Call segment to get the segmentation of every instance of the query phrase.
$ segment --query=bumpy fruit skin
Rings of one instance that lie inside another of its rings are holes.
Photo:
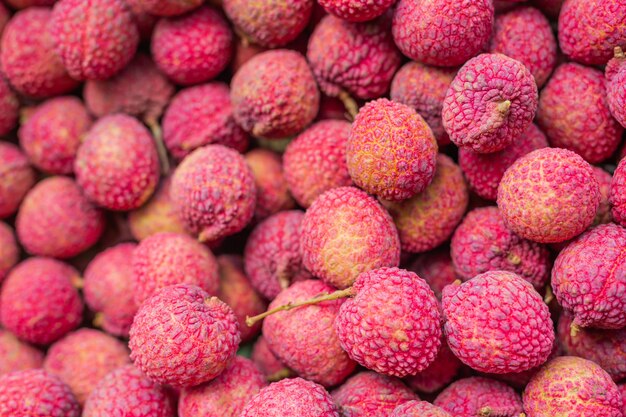
[[[13,266],[18,262],[20,255],[20,249],[18,245],[12,227],[3,222],[0,222],[0,283],[1,283]]]
[[[609,202],[612,207],[611,212],[613,218],[615,222],[623,226],[626,226],[626,157],[620,160],[617,168],[614,173],[611,184]]]
[[[601,367],[590,361],[577,357],[566,356],[555,358],[543,367],[531,380],[524,391],[523,397],[524,411],[528,417],[558,416],[569,417],[588,415],[602,417],[620,417],[622,405],[619,390],[608,374]]]
[[[54,51],[52,35],[48,25],[52,14],[51,9],[40,7],[33,7],[16,13],[6,26],[2,38],[0,48],[0,65],[3,74],[9,82],[19,93],[39,99],[58,95],[69,92],[78,86],[78,82],[69,76],[61,60]]]
[[[562,250],[555,261],[552,271],[552,287],[559,304],[574,316],[574,324],[581,327],[595,327],[609,329],[618,329],[626,326],[626,277],[622,272],[626,266],[623,258],[626,253],[626,229],[611,223],[598,226],[588,231]]]
[[[135,302],[139,305],[163,288],[171,285],[182,284],[190,284],[200,287],[210,295],[216,295],[219,287],[219,277],[217,261],[211,252],[207,247],[190,236],[185,234],[169,233],[158,233],[141,241],[137,247],[132,260],[133,273],[132,277]]]
[[[425,120],[433,132],[439,145],[443,146],[450,143],[450,139],[443,126],[441,115],[443,103],[446,93],[456,74],[456,70],[452,69],[432,67],[416,62],[409,62],[402,67],[396,73],[391,84],[390,96],[393,101],[405,104],[415,109]]]
[[[132,365],[125,365],[107,374],[91,392],[84,406],[82,417],[108,417],[117,415],[131,417],[175,417],[175,411],[172,401],[166,390],[148,378]]]
[[[157,151],[152,137],[147,129],[135,118],[122,114],[116,114],[100,118],[87,134],[77,153],[74,169],[78,183],[90,200],[110,210],[125,211],[140,207],[150,198],[159,180],[159,163]]]
[[[188,14],[182,16],[162,19],[157,23],[152,37],[151,46],[152,56],[158,68],[177,84],[184,85],[192,85],[213,79],[225,69],[229,62],[232,55],[233,34],[228,24],[221,13],[208,6],[204,6]]]
[[[0,76],[0,135],[5,135],[11,132],[17,124],[19,112],[19,102],[16,96],[3,76]],[[0,55],[0,61],[1,59],[1,53]]]
[[[540,295],[533,289],[532,285],[516,274],[505,271],[490,271],[479,275],[460,285],[450,285],[443,289],[442,303],[445,320],[444,329],[449,346],[453,352],[462,362],[478,371],[499,374],[523,371],[544,363],[551,352],[555,336],[549,310]]]
[[[348,138],[346,154],[348,171],[355,184],[367,192],[378,196],[382,199],[396,201],[405,200],[423,191],[431,182],[434,176],[438,149],[436,141],[430,128],[421,116],[408,106],[385,99],[379,99],[368,103],[361,109],[355,118]]]
[[[18,208],[24,197],[35,183],[35,172],[30,166],[26,157],[18,147],[8,142],[0,141],[0,218],[5,218],[11,216]]]
[[[45,102],[34,111],[21,126],[18,132],[20,145],[33,165],[45,172],[52,174],[71,174],[73,170],[74,159],[83,138],[91,126],[92,121],[84,105],[77,97],[65,96],[51,99]]]
[[[513,143],[529,126],[534,118],[538,99],[537,85],[530,71],[520,62],[501,54],[482,54],[467,62],[459,71],[450,85],[443,103],[442,113],[443,125],[452,142],[461,147],[467,147],[478,153],[488,153],[500,151]]]
[[[556,64],[557,58],[557,43],[548,20],[538,9],[531,7],[521,7],[496,17],[493,35],[491,39],[490,52],[504,54],[523,63],[529,70],[535,79],[537,85],[540,89],[548,79]]]
[[[408,270],[415,272],[420,277],[426,281],[434,292],[438,299],[441,299],[441,294],[444,287],[454,282],[458,277],[454,268],[450,254],[450,248],[444,246],[430,252],[424,253],[418,256],[413,263],[409,266]]]
[[[183,14],[199,7],[203,2],[203,0],[126,0],[131,7],[135,7],[141,10],[142,12],[158,16],[174,16]]]
[[[16,417],[20,416],[37,417],[81,417],[80,406],[72,394],[70,388],[57,377],[42,370],[27,370],[13,373],[0,377],[0,417]]]
[[[254,175],[257,188],[257,199],[255,213],[255,218],[261,220],[279,212],[294,208],[295,202],[289,192],[287,183],[284,176],[282,163],[280,154],[264,149],[254,149],[246,154],[245,158]]]
[[[623,127],[626,127],[626,57],[623,56],[623,50],[620,56],[616,55],[607,65],[605,75],[607,82],[607,102],[612,115]]]
[[[437,163],[434,178],[424,191],[407,200],[394,202],[382,201],[383,205],[388,209],[398,230],[403,251],[414,253],[424,252],[434,249],[450,238],[456,227],[462,219],[469,203],[469,191],[460,168],[447,155],[439,154],[436,159]]]
[[[122,243],[105,250],[96,255],[87,267],[84,274],[83,289],[85,300],[89,308],[101,316],[101,325],[106,332],[118,336],[127,337],[135,314],[139,308],[133,297],[132,280],[133,276],[132,263],[137,244],[133,243]]]
[[[618,384],[618,389],[621,395],[622,399],[622,412],[625,413],[626,413],[626,383],[624,383],[619,385]]]
[[[569,149],[577,153],[590,163],[599,163],[610,157],[620,144],[623,129],[620,125],[611,115],[606,98],[606,84],[602,71],[574,63],[566,63],[559,66],[541,93],[537,114],[537,121],[539,125],[546,134],[552,146]]]
[[[496,201],[497,197],[497,189],[506,170],[518,159],[534,150],[548,147],[548,142],[546,137],[542,131],[533,123],[531,123],[525,133],[516,139],[515,143],[500,151],[486,154],[478,153],[466,147],[460,148],[458,156],[459,164],[470,187],[477,195],[484,199],[492,201]]]
[[[324,9],[327,12],[344,20],[351,22],[362,22],[369,21],[385,13],[385,12],[394,2],[394,0],[378,0],[374,1],[358,0],[320,0],[319,3]]]
[[[595,225],[608,223],[612,221],[611,206],[609,201],[610,197],[610,192],[612,180],[612,175],[600,167],[593,166],[592,168],[595,176],[599,184],[600,188],[601,200],[593,224]]]
[[[388,29],[388,23],[383,19],[365,23],[352,23],[330,15],[324,17],[315,28],[310,38],[307,53],[307,57],[322,91],[328,96],[336,97],[346,93],[355,97],[363,99],[370,99],[380,97],[388,91],[390,83],[401,62],[401,56],[394,43]]]
[[[282,363],[270,349],[265,338],[261,335],[256,341],[252,349],[251,358],[259,369],[265,376],[268,381],[276,381],[290,375],[291,371]]]
[[[30,253],[35,255],[62,258],[69,258],[81,253],[94,245],[100,239],[105,227],[105,220],[102,212],[89,202],[78,185],[68,177],[56,176],[42,180],[26,195],[19,209],[16,220],[16,229],[19,240],[23,247]]]
[[[240,335],[236,318],[231,309],[216,297],[212,297],[200,288],[192,285],[181,284],[164,288],[141,305],[131,327],[129,346],[131,350],[131,358],[137,367],[153,381],[179,388],[194,386],[210,380],[221,374],[235,355],[240,341]]]
[[[411,388],[417,391],[431,394],[440,390],[448,385],[457,375],[462,365],[458,358],[456,358],[444,340],[442,343],[438,353],[433,362],[424,370],[414,375],[410,375],[404,378],[404,382]]]
[[[50,22],[50,29],[54,42],[54,48],[72,78],[79,80],[99,80],[108,78],[114,75],[124,68],[132,59],[137,49],[139,42],[139,32],[130,9],[123,0],[59,0],[54,6]]]
[[[245,130],[257,137],[272,139],[286,138],[297,134],[313,121],[318,112],[320,95],[312,72],[303,56],[295,51],[285,50],[271,50],[257,55],[244,64],[234,75],[231,82],[231,99],[235,120]]]
[[[521,398],[514,389],[499,381],[481,377],[471,377],[456,381],[439,394],[435,400],[434,405],[442,408],[454,416],[461,417],[495,416],[502,417],[519,417],[523,411]]]
[[[25,341],[36,344],[47,345],[57,340],[78,326],[82,319],[83,304],[78,292],[72,284],[78,277],[78,272],[72,267],[62,262],[47,258],[32,257],[26,260],[16,266],[4,281],[0,295],[0,320],[3,327]]]
[[[210,382],[194,387],[184,389],[181,393],[178,408],[178,416],[183,417],[194,417],[198,416],[211,417],[239,417],[244,407],[266,384],[264,376],[252,361],[243,357],[236,356],[227,368],[216,378]]]
[[[440,0],[424,2],[417,2],[410,0],[399,0],[394,13],[392,31],[395,42],[405,56],[428,65],[444,66],[451,67],[461,65],[485,49],[488,45],[491,36],[494,19],[494,13],[493,2],[488,0],[462,0],[458,1]]]
[[[346,146],[351,124],[343,120],[325,120],[315,123],[289,143],[283,155],[283,169],[289,190],[300,206],[307,208],[321,194],[333,188],[352,185],[352,180],[347,169],[346,154]]]
[[[415,400],[419,400],[418,396],[414,393],[398,379],[373,372],[366,371],[358,373],[350,378],[342,385],[332,392],[332,398],[337,405],[343,416],[356,417],[387,417],[398,406],[409,401]]]
[[[221,145],[207,145],[194,151],[181,162],[173,174],[170,192],[179,216],[189,231],[199,236],[200,241],[214,241],[240,231],[249,223],[253,216],[256,203],[257,192],[252,172],[241,155],[236,151]]]
[[[583,232],[594,221],[601,198],[598,182],[591,167],[582,157],[571,151],[563,149],[543,148],[532,152],[516,160],[506,171],[499,185],[497,198],[498,206],[507,226],[520,237],[542,243],[558,243],[572,238]]]
[[[352,187],[338,187],[330,190],[319,196],[306,212],[302,224],[300,246],[304,265],[313,275],[338,288],[345,288],[351,285],[360,273],[382,267],[392,267],[400,265],[400,242],[397,230],[390,215],[376,200],[359,189]]]
[[[219,144],[233,148],[240,152],[246,151],[249,143],[248,134],[234,121],[233,110],[230,99],[230,90],[226,84],[219,82],[213,82],[184,89],[177,93],[172,99],[163,117],[163,139],[166,147],[175,159],[180,160],[199,147],[210,144]]]
[[[130,362],[128,350],[125,344],[111,336],[96,330],[83,328],[66,336],[52,345],[47,353],[44,363],[44,370],[56,375],[70,387],[78,402],[83,405],[87,397],[105,375],[117,368]]]
[[[0,330],[0,355],[3,359],[0,363],[0,376],[12,372],[41,368],[43,364],[44,355],[41,351],[17,339],[15,335],[5,330]],[[3,407],[0,404],[0,409]]]
[[[441,408],[433,405],[425,401],[419,401],[413,400],[398,406],[390,415],[390,417],[453,417],[448,412]]]

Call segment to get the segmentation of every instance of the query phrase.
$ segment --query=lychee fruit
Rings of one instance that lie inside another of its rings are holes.
[[[450,254],[450,248],[445,245],[433,251],[421,254],[410,265],[408,270],[414,272],[428,283],[438,299],[441,299],[441,295],[443,288],[447,285],[451,284],[458,278]]]
[[[390,417],[453,417],[448,412],[441,408],[424,401],[413,400],[405,403],[397,407],[390,415]]]
[[[405,383],[414,390],[425,393],[434,393],[444,388],[454,380],[462,366],[462,364],[458,358],[456,358],[444,340],[434,361],[424,370],[414,375],[410,375],[404,378]]]
[[[620,160],[616,170],[614,172],[610,188],[610,195],[609,200],[611,207],[611,213],[615,222],[623,226],[626,226],[626,158]]]
[[[19,148],[13,144],[5,141],[0,141],[0,218],[5,218],[11,216],[18,208],[24,197],[35,183],[35,173],[29,164],[28,160]]]
[[[626,127],[626,56],[621,48],[617,47],[615,50],[615,56],[607,65],[605,75],[607,82],[607,103],[613,117],[624,127]]]
[[[259,369],[265,376],[268,381],[273,382],[292,376],[293,372],[282,363],[270,349],[265,339],[261,334],[257,339],[253,346],[251,354],[251,358]]]
[[[499,381],[482,377],[471,377],[458,380],[450,385],[440,393],[434,401],[434,405],[442,408],[451,414],[458,417],[487,417],[491,416],[506,417],[523,417],[523,409],[520,395],[514,389]]]
[[[609,200],[610,198],[610,192],[612,180],[612,175],[600,167],[592,166],[596,178],[599,184],[600,188],[601,200],[593,224],[595,225],[608,223],[612,221],[611,208]]]
[[[267,149],[254,149],[246,154],[245,158],[254,175],[257,189],[257,199],[255,213],[255,218],[261,220],[285,210],[289,210],[295,207],[295,202],[289,192],[287,182],[284,175],[282,161],[280,155]]]
[[[18,99],[3,76],[0,76],[0,135],[5,135],[11,132],[16,127],[18,119],[19,105]],[[0,55],[0,64],[1,62],[1,53]]]
[[[23,9],[28,7],[39,6],[51,6],[58,0],[3,0],[6,4],[15,9]]]
[[[3,359],[0,363],[0,376],[6,374],[13,372],[41,368],[43,364],[44,355],[41,351],[18,339],[11,333],[5,330],[0,329],[0,355]],[[0,409],[3,407],[0,404]]]
[[[393,4],[395,0],[379,0],[375,1],[355,0],[320,0],[319,4],[323,7],[325,11],[347,21],[354,22],[360,22],[369,21],[385,13]]]
[[[16,241],[16,240],[13,228],[4,222],[0,222],[0,284],[8,273],[19,260],[20,256],[20,249]]]
[[[145,13],[158,16],[174,16],[184,14],[192,10],[197,8],[203,4],[203,0],[126,0],[131,7],[135,7],[141,10]]]

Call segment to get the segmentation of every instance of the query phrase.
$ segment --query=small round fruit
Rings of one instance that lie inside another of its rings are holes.
[[[0,283],[2,282],[10,270],[16,265],[19,260],[20,254],[20,249],[16,240],[13,228],[4,222],[0,222]]]
[[[35,172],[31,167],[26,157],[18,147],[11,143],[0,140],[0,218],[5,218],[11,216],[18,208],[24,197],[35,183]]]
[[[15,335],[5,330],[0,329],[0,355],[3,359],[0,363],[0,376],[17,371],[42,368],[43,364],[44,356],[43,352],[18,339]]]
[[[440,393],[434,401],[434,405],[442,408],[454,416],[481,416],[523,417],[523,409],[520,395],[512,388],[502,382],[482,377],[471,377],[458,380],[450,385]]]

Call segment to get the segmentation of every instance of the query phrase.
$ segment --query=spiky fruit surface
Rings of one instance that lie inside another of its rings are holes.
[[[414,393],[398,379],[373,372],[366,371],[358,373],[350,378],[342,385],[332,392],[332,397],[341,412],[343,416],[358,417],[387,417],[398,406],[412,400],[419,400],[418,396]]]
[[[383,205],[388,209],[398,230],[402,248],[405,251],[415,253],[423,252],[434,249],[450,238],[454,230],[461,220],[468,206],[469,194],[467,186],[460,168],[447,155],[439,154],[436,159],[437,163],[434,178],[424,191],[407,200],[394,202],[382,201]]]
[[[228,24],[220,12],[208,6],[204,6],[186,15],[161,19],[156,25],[151,42],[151,48],[152,56],[158,68],[177,84],[184,85],[192,85],[213,79],[227,67],[232,55],[233,34]]]
[[[43,364],[44,355],[41,351],[17,339],[15,335],[5,330],[0,330],[0,355],[3,359],[0,363],[0,376],[12,372],[41,368]],[[0,409],[3,407],[0,404]]]
[[[607,417],[621,417],[621,398],[617,387],[608,374],[598,365],[590,361],[577,357],[565,356],[554,359],[544,366],[531,380],[524,391],[523,397],[524,407],[527,417],[559,416],[568,417],[587,415]]]
[[[91,392],[84,406],[82,417],[107,417],[119,415],[131,417],[173,417],[175,413],[174,406],[166,390],[148,378],[133,365],[126,365],[113,370],[103,378]]]
[[[197,148],[209,144],[219,144],[233,148],[240,152],[247,150],[249,139],[244,130],[236,124],[230,99],[230,90],[226,84],[219,82],[213,82],[184,89],[177,93],[170,102],[163,119],[163,139],[166,146],[174,158],[180,160]]]
[[[246,162],[250,167],[254,175],[257,188],[257,199],[255,213],[255,218],[261,220],[279,212],[294,208],[295,202],[289,192],[287,182],[284,175],[282,162],[280,154],[264,149],[254,149],[245,155]]]
[[[300,246],[303,257],[303,264],[313,275],[338,288],[345,288],[351,285],[360,273],[385,266],[391,267],[398,266],[400,259],[400,243],[397,230],[390,215],[376,200],[359,189],[352,187],[338,187],[330,190],[319,196],[306,212],[302,224]]]
[[[498,206],[507,226],[520,237],[542,243],[553,243],[565,241],[582,233],[594,220],[601,197],[598,183],[591,167],[583,158],[571,151],[563,149],[543,148],[532,152],[516,160],[506,171],[498,188]]]
[[[353,181],[368,193],[376,195],[383,199],[395,201],[405,200],[423,191],[433,181],[437,156],[437,144],[430,128],[421,116],[408,106],[385,99],[379,99],[368,103],[360,110],[354,121],[348,138],[346,154],[348,170]]]
[[[5,135],[12,131],[15,127],[18,119],[19,103],[18,99],[11,89],[4,77],[0,77],[0,134]],[[0,64],[1,62],[1,53],[0,55]]]
[[[445,320],[444,330],[451,350],[464,363],[478,371],[499,374],[523,371],[544,363],[552,350],[555,336],[549,310],[540,295],[533,289],[532,285],[516,274],[505,271],[490,271],[479,275],[460,285],[450,285],[443,289],[442,303]]]
[[[369,21],[385,13],[386,10],[393,5],[394,0],[378,0],[374,1],[356,0],[320,0],[319,4],[323,7],[325,11],[344,20],[352,22],[362,22]]]
[[[251,358],[259,369],[265,376],[268,381],[277,381],[286,377],[289,377],[293,372],[286,367],[276,356],[270,349],[265,338],[261,335],[256,341],[252,349]]]
[[[124,68],[132,59],[137,49],[139,41],[139,33],[131,11],[123,0],[59,0],[54,6],[50,22],[50,31],[54,40],[54,48],[70,75],[77,80],[97,80],[109,78]]]
[[[626,249],[626,229],[612,223],[598,226],[586,232],[560,252],[555,262],[552,272],[552,287],[560,305],[574,315],[574,324],[581,327],[596,327],[610,329],[618,329],[626,326],[626,277],[621,272],[626,265],[623,260]]]
[[[591,163],[599,163],[611,156],[617,148],[621,140],[623,129],[611,115],[606,98],[606,84],[602,71],[574,63],[566,63],[559,66],[541,93],[537,114],[537,122],[548,137],[552,146],[569,149],[577,153]]]
[[[150,198],[159,180],[159,162],[156,148],[152,137],[147,129],[135,118],[121,113],[100,118],[87,134],[77,153],[74,169],[78,183],[84,191],[87,197],[99,205],[111,210],[127,211],[140,207]]]
[[[615,222],[623,226],[626,226],[626,158],[620,159],[620,161],[616,170],[615,170],[610,188],[610,195],[609,200],[612,207],[611,212],[613,218]]]
[[[131,350],[131,358],[139,369],[154,381],[180,388],[194,386],[213,379],[223,371],[234,357],[240,341],[237,319],[230,308],[216,297],[212,297],[200,288],[192,285],[181,284],[164,288],[142,304],[133,322],[130,332],[129,346]]]
[[[404,380],[407,385],[414,390],[426,393],[433,393],[445,388],[448,384],[454,380],[462,365],[458,358],[452,353],[445,340],[443,340],[438,353],[433,362],[424,370],[414,375],[407,376]]]
[[[4,222],[0,222],[0,283],[1,283],[13,266],[18,262],[20,255],[20,249],[16,241],[13,228]]]
[[[87,267],[84,274],[83,289],[85,300],[91,311],[101,314],[102,320],[101,325],[105,331],[117,336],[128,337],[129,330],[138,307],[133,298],[133,292],[132,281],[133,277],[132,262],[137,245],[133,243],[122,243],[105,250],[96,255]]]
[[[7,25],[4,30],[0,47],[0,65],[3,74],[14,88],[22,94],[35,98],[44,98],[69,92],[78,86],[78,82],[70,77],[61,60],[53,50],[53,38],[48,26],[52,13],[50,9],[41,7],[33,7],[16,13]]]
[[[369,99],[379,97],[387,92],[394,73],[401,64],[401,56],[394,44],[388,29],[388,23],[383,19],[365,23],[352,23],[333,16],[325,16],[315,28],[311,36],[307,52],[307,57],[322,91],[333,98],[344,93],[363,99]]]
[[[453,417],[448,412],[441,408],[433,405],[425,401],[415,401],[410,401],[399,406],[390,414],[390,417]]]
[[[56,176],[42,180],[28,193],[20,207],[16,220],[16,229],[19,240],[23,247],[31,254],[42,256],[49,256],[59,258],[70,258],[88,249],[98,241],[104,230],[105,224],[103,213],[89,202],[78,185],[68,177]]]
[[[414,272],[428,283],[439,300],[443,289],[447,285],[452,283],[458,278],[451,259],[449,247],[442,247],[433,251],[422,254],[407,269]]]
[[[16,266],[4,281],[0,295],[0,320],[3,327],[25,341],[32,343],[44,345],[54,342],[79,325],[82,318],[83,304],[77,290],[73,287],[72,282],[78,278],[78,271],[66,264],[52,259],[34,257],[26,260]]]
[[[26,157],[18,147],[8,142],[0,141],[0,218],[5,218],[13,214],[18,208],[24,197],[35,183],[35,173],[30,166]]]
[[[617,52],[615,56],[607,65],[605,74],[607,81],[607,103],[613,117],[624,127],[626,127],[626,59],[622,51],[621,53]]]
[[[181,393],[178,408],[178,416],[183,417],[194,417],[198,416],[215,417],[239,417],[244,407],[266,384],[264,376],[252,361],[237,355],[227,368],[216,378],[210,382],[194,387],[184,389]]]
[[[514,389],[499,381],[481,377],[471,377],[456,381],[439,394],[433,404],[442,408],[451,414],[458,417],[498,416],[507,417],[519,417],[523,410],[521,398]]]
[[[464,0],[458,1],[440,0],[425,2],[416,2],[409,0],[399,0],[394,13],[392,31],[395,42],[403,54],[414,60],[428,65],[445,66],[458,66],[485,49],[491,36],[494,19],[494,10],[492,1],[486,0]]]
[[[174,16],[183,14],[199,7],[203,2],[203,0],[126,0],[130,5],[139,9],[146,13],[159,16]]]
[[[181,162],[172,176],[171,195],[179,216],[190,231],[194,234],[198,234],[201,241],[214,241],[235,233],[243,229],[253,217],[257,193],[253,175],[244,158],[236,151],[221,145],[208,145],[194,151]]]
[[[536,83],[530,71],[520,62],[501,54],[482,54],[470,60],[459,70],[446,94],[443,104],[442,113],[443,125],[452,142],[461,147],[467,147],[478,153],[488,153],[500,151],[513,143],[531,124],[537,108],[538,95]]]
[[[312,72],[303,56],[295,51],[285,50],[273,50],[258,54],[243,65],[235,74],[231,82],[231,98],[235,120],[243,128],[257,137],[276,139],[290,137],[300,132],[313,121],[319,109],[319,92]]]
[[[80,407],[68,386],[57,377],[42,370],[26,370],[5,375],[0,377],[0,417],[7,417],[25,416],[32,417],[81,417]]]

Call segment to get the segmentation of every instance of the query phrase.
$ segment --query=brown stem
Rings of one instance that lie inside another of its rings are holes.
[[[621,47],[617,46],[614,49],[614,57],[618,59],[622,59],[626,58],[626,56],[624,53],[624,52]]]
[[[162,131],[157,121],[153,119],[147,119],[145,122],[149,127],[152,133],[157,151],[160,162],[161,167],[161,171],[163,175],[167,175],[170,169],[169,160],[166,148],[163,141],[162,135]]]
[[[266,378],[268,382],[276,382],[278,381],[289,377],[293,375],[291,370],[287,368],[284,368],[272,374],[267,376],[267,378]]]
[[[496,107],[497,111],[503,115],[506,115],[508,112],[510,108],[511,104],[510,100],[506,100],[504,101],[499,103]]]
[[[76,275],[71,278],[71,283],[73,287],[79,290],[82,290],[84,287],[84,281],[81,276]]]
[[[104,321],[104,314],[101,312],[99,312],[95,314],[92,324],[93,322],[94,327],[101,328],[103,327]]]
[[[351,119],[352,122],[358,113],[359,109],[357,104],[355,100],[345,91],[340,91],[338,97],[342,102]]]
[[[581,330],[579,326],[576,324],[572,323],[570,327],[570,336],[572,337],[576,337],[576,336],[579,332]]]
[[[479,410],[479,416],[483,417],[487,417],[491,416],[492,410],[489,406],[485,406]]]
[[[554,295],[550,286],[551,285],[547,285],[546,288],[545,292],[544,301],[547,305],[548,304],[554,299]]]

